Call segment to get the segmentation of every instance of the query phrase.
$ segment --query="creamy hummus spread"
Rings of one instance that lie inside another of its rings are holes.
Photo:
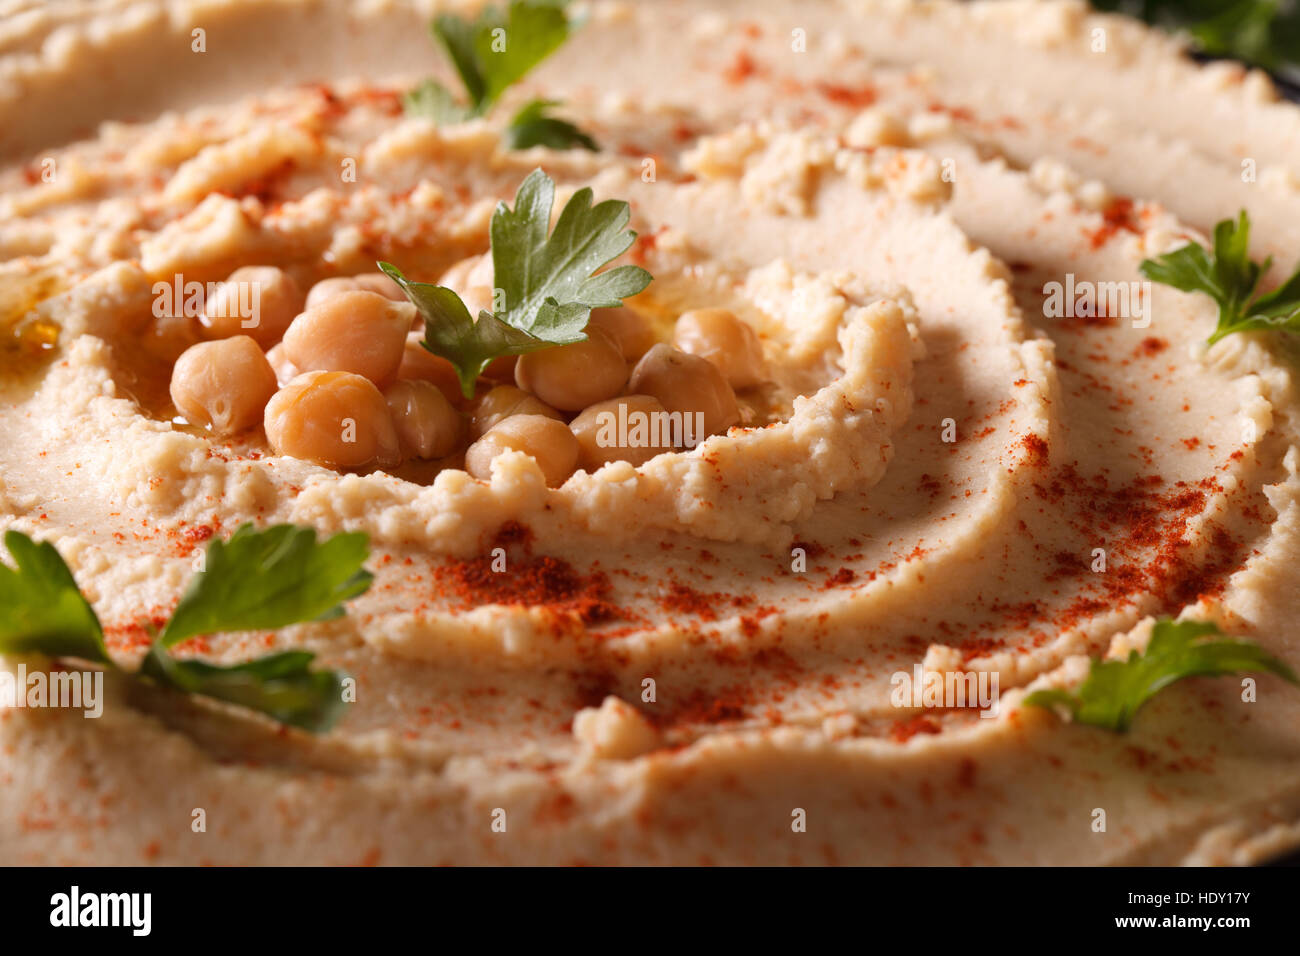
[[[108,676],[101,716],[33,706],[0,710],[0,857],[11,863],[636,863],[1113,864],[1254,862],[1300,845],[1300,694],[1275,677],[1184,680],[1156,697],[1126,735],[1073,723],[1019,704],[1028,689],[1077,686],[1092,659],[1142,647],[1156,617],[1210,619],[1294,665],[1300,660],[1300,424],[1281,335],[1233,335],[1208,348],[1214,303],[1143,279],[1137,267],[1248,209],[1255,253],[1289,266],[1300,250],[1300,109],[1278,101],[1266,78],[1231,64],[1193,65],[1173,39],[1073,2],[589,2],[582,29],[483,118],[445,125],[403,114],[401,95],[426,75],[451,76],[427,34],[431,3],[8,3],[0,25],[0,488],[0,525],[55,543],[99,613],[115,658],[137,659],[191,576],[204,543],[249,521],[368,533],[376,584],[337,620],[191,641],[194,655],[228,664],[271,649],[305,648],[357,678],[356,699],[337,728],[318,736]],[[390,262],[425,282],[488,248],[490,215],[539,166],[566,198],[582,187],[629,203],[637,241],[621,261],[644,266],[655,281],[628,303],[666,339],[682,311],[725,307],[756,332],[767,375],[740,396],[743,420],[693,446],[549,476],[531,455],[508,450],[478,479],[451,456],[339,468],[276,451],[261,424],[224,436],[185,419],[168,395],[173,363],[196,340],[153,308],[246,267],[274,267],[304,290]],[[601,150],[506,149],[501,128],[515,105],[554,98]],[[975,700],[922,692],[928,674],[958,675]]]

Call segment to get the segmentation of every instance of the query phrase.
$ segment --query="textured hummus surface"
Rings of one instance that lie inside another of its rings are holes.
[[[1195,66],[1172,39],[1072,2],[590,2],[583,28],[486,119],[444,128],[401,114],[400,94],[425,75],[448,76],[425,25],[436,4],[396,2],[0,2],[0,331],[47,318],[61,330],[50,360],[0,359],[0,524],[55,543],[100,614],[115,658],[134,661],[180,595],[204,542],[249,520],[368,532],[376,583],[340,620],[195,642],[189,650],[216,662],[301,646],[358,678],[357,700],[337,728],[318,737],[111,678],[102,718],[53,709],[0,710],[0,859],[12,863],[627,863],[1120,864],[1253,862],[1300,845],[1300,692],[1269,676],[1247,702],[1238,678],[1185,680],[1159,695],[1124,736],[1017,706],[1027,688],[1076,686],[1091,658],[1142,647],[1157,616],[1204,618],[1300,664],[1300,436],[1290,367],[1273,339],[1236,334],[1207,349],[1215,305],[1156,284],[1124,314],[1057,316],[1044,304],[1050,283],[1141,283],[1138,265],[1248,209],[1255,252],[1288,267],[1300,254],[1300,108],[1278,101],[1266,79],[1230,65]],[[581,187],[631,203],[635,260],[656,277],[634,304],[662,315],[722,302],[755,325],[774,373],[779,421],[715,436],[693,451],[581,473],[551,490],[530,458],[506,454],[485,483],[455,468],[344,475],[269,452],[256,436],[225,442],[172,423],[156,352],[143,343],[156,281],[221,279],[238,265],[279,264],[304,284],[391,261],[427,279],[486,246],[491,209],[539,165],[569,194]],[[499,133],[513,106],[535,96],[559,99],[601,152],[507,151]],[[897,707],[894,676],[915,669],[997,675],[998,709]]]

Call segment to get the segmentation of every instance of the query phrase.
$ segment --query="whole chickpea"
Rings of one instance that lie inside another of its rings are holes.
[[[485,285],[469,286],[461,295],[462,300],[470,314],[476,320],[481,311],[493,312],[495,303],[494,298],[494,291],[492,287]]]
[[[466,281],[469,286],[484,285],[490,287],[494,287],[494,265],[492,255],[490,251],[479,256],[477,261],[470,269],[466,277]]]
[[[437,284],[459,292],[475,286],[493,286],[494,268],[490,252],[472,256],[460,260],[447,269],[439,279]]]
[[[437,285],[449,288],[458,292],[468,286],[466,279],[479,258],[478,256],[472,256],[459,260],[446,269],[436,282]]]
[[[520,356],[515,369],[515,383],[555,408],[568,411],[576,411],[619,394],[628,380],[628,365],[618,347],[606,332],[588,327],[585,341],[545,349]]]
[[[456,450],[464,430],[464,424],[459,414],[438,388],[430,382],[417,380],[398,380],[384,392],[403,454],[407,458],[433,459],[444,457]]]
[[[258,344],[249,336],[242,335],[193,345],[180,356],[173,369],[170,385],[170,395],[175,406],[191,424],[208,428],[219,435],[233,434],[255,426],[262,419],[263,411],[277,388],[276,376]]]
[[[313,285],[307,294],[305,308],[309,308],[339,293],[351,291],[370,291],[399,303],[408,301],[407,297],[395,280],[381,272],[371,272],[350,276],[331,277],[319,281]]]
[[[341,292],[310,307],[293,321],[284,337],[285,352],[289,360],[302,371],[322,370],[351,372],[366,377],[381,388],[395,379],[404,354],[414,306],[408,303],[396,303],[374,292],[354,290]]]
[[[741,419],[734,391],[716,367],[704,358],[684,353],[662,343],[651,348],[637,364],[632,373],[629,385],[629,392],[653,396],[670,412],[681,412],[685,414],[702,413],[704,435],[721,434]]]
[[[588,329],[595,327],[609,335],[621,351],[626,361],[636,363],[655,343],[655,335],[650,323],[640,314],[627,307],[615,307],[611,308],[596,308],[591,311]]]
[[[482,377],[494,382],[507,382],[514,381],[519,355],[505,355],[492,360],[484,369]]]
[[[353,278],[360,290],[375,292],[395,302],[405,302],[409,301],[402,289],[397,282],[386,274],[381,272],[360,273]]]
[[[141,348],[151,356],[165,362],[175,362],[186,350],[199,341],[197,322],[189,315],[164,315],[152,318],[146,327],[141,338]]]
[[[704,358],[716,365],[733,389],[744,389],[760,384],[766,380],[766,367],[761,344],[753,328],[727,309],[709,308],[689,311],[680,316],[675,327],[673,344],[681,351]]]
[[[627,395],[588,406],[569,425],[579,444],[579,466],[590,472],[611,461],[622,460],[638,466],[659,454],[674,450],[672,433],[666,410],[658,400],[648,395]],[[627,423],[626,442],[619,444],[619,419]]]
[[[372,464],[391,465],[400,461],[400,444],[386,398],[368,378],[348,372],[316,370],[300,375],[275,394],[266,405],[264,423],[268,440],[275,453],[311,461],[333,468],[361,467]]]
[[[434,384],[454,407],[461,407],[465,402],[456,370],[450,361],[427,350],[420,344],[424,333],[416,332],[408,335],[401,362],[397,374],[397,379],[422,380]]]
[[[558,411],[542,402],[534,396],[514,386],[500,384],[475,400],[470,409],[469,433],[471,440],[476,440],[501,421],[513,415],[541,415],[563,422],[563,417]]]
[[[280,341],[292,321],[304,308],[305,298],[296,281],[282,269],[269,266],[251,266],[237,269],[217,288],[215,294],[207,299],[201,322],[203,335],[211,340],[238,335],[250,335],[262,348],[270,348]]]
[[[350,276],[326,278],[315,283],[307,293],[304,309],[309,309],[333,296],[346,291],[358,291],[362,288],[355,278]]]
[[[491,462],[504,451],[519,451],[529,455],[536,461],[549,487],[558,487],[570,476],[576,467],[579,451],[577,439],[564,423],[541,415],[514,415],[500,422],[470,446],[466,453],[465,468],[473,477],[486,480],[491,478]]]
[[[287,357],[282,341],[274,346],[266,352],[266,358],[276,375],[278,385],[283,386],[301,373]]]

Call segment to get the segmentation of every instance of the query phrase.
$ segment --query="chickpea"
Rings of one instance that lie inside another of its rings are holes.
[[[459,260],[446,269],[436,282],[437,285],[457,290],[466,288],[468,284],[466,280],[470,271],[477,263],[479,256],[471,256]]]
[[[514,381],[519,357],[518,355],[505,355],[492,360],[483,370],[482,377],[494,382],[507,382]]]
[[[388,405],[383,395],[369,379],[355,373],[317,370],[300,375],[273,396],[266,405],[264,421],[268,441],[276,454],[296,457],[334,468],[395,464],[400,461],[400,443]]]
[[[673,438],[666,410],[658,400],[648,395],[627,395],[589,406],[570,423],[570,429],[579,441],[579,466],[590,472],[611,461],[622,460],[639,466],[659,454],[673,450]],[[619,419],[627,422],[626,443],[619,445]],[[679,424],[678,435],[683,434]]]
[[[402,360],[414,306],[408,303],[395,303],[373,292],[361,291],[344,291],[310,307],[294,320],[284,338],[285,351],[289,360],[302,371],[324,370],[350,372],[364,376],[381,387],[394,380]]]
[[[255,426],[259,421],[277,386],[275,373],[255,340],[248,336],[241,335],[194,345],[182,354],[173,368],[170,389],[173,404],[191,424],[209,428],[218,435],[233,434]]]
[[[339,293],[350,291],[370,291],[396,302],[408,302],[407,297],[397,282],[383,272],[372,272],[349,276],[331,277],[318,281],[308,292],[305,308],[309,308]]]
[[[306,308],[342,292],[351,291],[371,291],[393,301],[402,302],[408,301],[406,295],[396,281],[383,272],[372,272],[348,276],[330,277],[319,281],[312,286],[307,295]]]
[[[461,260],[449,267],[439,279],[437,284],[458,291],[475,286],[493,286],[494,268],[490,252],[479,255],[471,256]]]
[[[716,366],[703,358],[685,353],[661,343],[652,347],[634,368],[629,385],[629,392],[654,396],[670,412],[703,413],[704,436],[722,433],[741,419],[733,390]]]
[[[144,351],[154,358],[170,363],[176,362],[184,352],[199,341],[197,324],[189,315],[164,315],[153,318],[147,326],[141,339],[141,345]]]
[[[472,318],[476,320],[481,311],[494,312],[494,291],[492,287],[484,285],[468,287],[460,296]]]
[[[355,278],[349,277],[332,277],[321,280],[314,284],[308,292],[305,301],[304,309],[309,309],[333,296],[346,291],[358,291],[362,288]]]
[[[588,328],[586,341],[541,350],[520,356],[515,369],[515,381],[519,387],[532,392],[549,405],[561,410],[576,411],[619,394],[628,380],[628,365],[618,347],[610,336],[599,329]]]
[[[479,256],[477,261],[467,274],[466,281],[469,286],[484,285],[493,288],[495,275],[493,259],[490,251]]]
[[[491,461],[506,451],[519,451],[529,455],[536,461],[549,487],[558,487],[570,476],[576,467],[579,451],[578,440],[564,423],[541,415],[514,415],[500,422],[470,446],[466,453],[465,468],[473,477],[481,479],[491,479]]]
[[[205,338],[216,339],[247,334],[265,349],[279,342],[293,320],[304,308],[305,298],[296,281],[281,269],[269,266],[237,268],[206,302],[204,313],[200,320]]]
[[[352,277],[360,290],[374,292],[396,302],[409,302],[405,293],[396,281],[383,272],[371,272],[369,273],[362,273]]]
[[[284,344],[280,342],[266,352],[266,358],[275,373],[279,385],[283,386],[301,373],[299,369],[290,362],[287,357]]]
[[[680,316],[675,327],[673,344],[681,351],[707,359],[718,367],[733,389],[744,389],[760,384],[766,380],[766,366],[760,342],[753,328],[729,310],[720,308],[710,308],[688,311]]]
[[[444,457],[456,450],[463,431],[463,422],[458,412],[435,385],[426,381],[399,380],[384,392],[403,454],[407,458],[433,459]]]
[[[637,362],[655,343],[655,335],[650,323],[640,314],[626,307],[592,309],[588,329],[595,327],[609,335],[614,341],[628,362]]]
[[[398,283],[387,275],[381,272],[359,274],[352,277],[359,290],[374,292],[392,301],[400,303],[409,303],[410,301]],[[424,325],[423,318],[417,310],[412,310],[411,331],[422,330]]]
[[[501,421],[513,415],[541,415],[559,421],[564,421],[561,414],[535,397],[514,386],[501,385],[493,388],[487,393],[476,400],[472,407],[469,428],[470,440],[476,440]]]
[[[492,287],[484,285],[470,286],[460,294],[461,298],[472,318],[477,321],[479,314],[484,311],[491,313],[495,311],[495,291]]]
[[[465,401],[456,369],[450,361],[427,350],[420,343],[424,334],[416,332],[408,335],[402,359],[397,374],[398,379],[420,380],[429,382],[436,386],[453,406],[460,407]]]
[[[357,291],[373,292],[397,303],[407,304],[411,302],[397,282],[382,272],[373,272],[344,277],[333,277],[318,282],[308,295],[305,308],[316,305],[327,299],[344,292]],[[418,311],[413,310],[411,327],[412,331],[423,328],[423,320]]]

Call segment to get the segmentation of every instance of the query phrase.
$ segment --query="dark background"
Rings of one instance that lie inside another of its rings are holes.
[[[1214,58],[1225,57],[1241,60],[1270,71],[1290,98],[1300,100],[1300,3],[1295,0],[1092,0],[1092,5],[1098,9],[1129,14],[1166,29],[1187,33],[1203,56]]]

